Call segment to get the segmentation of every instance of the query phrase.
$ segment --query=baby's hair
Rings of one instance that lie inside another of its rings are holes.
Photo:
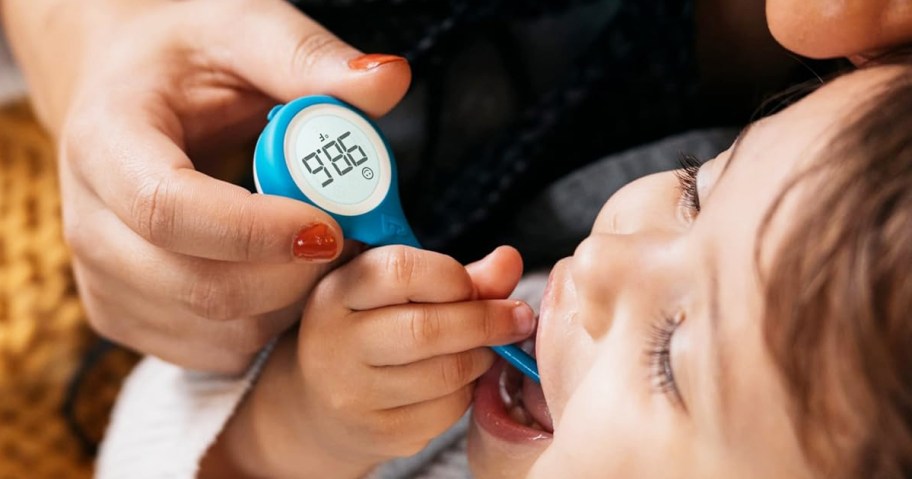
[[[788,185],[768,214],[761,236],[790,190],[799,183],[813,181],[813,191],[803,197],[794,225],[762,278],[766,285],[765,340],[791,400],[792,421],[806,457],[823,477],[912,478],[912,63],[869,67],[901,69],[855,113],[811,168]]]

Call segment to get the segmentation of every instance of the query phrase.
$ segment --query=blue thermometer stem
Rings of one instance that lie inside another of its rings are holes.
[[[503,346],[492,346],[491,349],[507,361],[522,373],[536,383],[540,383],[540,378],[537,365],[536,360],[516,345],[505,345]]]

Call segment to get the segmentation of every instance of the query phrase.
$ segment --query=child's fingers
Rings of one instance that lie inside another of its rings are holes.
[[[385,444],[391,449],[381,452],[392,457],[411,456],[425,448],[429,442],[447,430],[463,416],[471,403],[473,394],[473,387],[468,385],[448,395],[420,403],[393,409],[382,411],[383,421],[383,426],[374,431],[378,444]],[[402,436],[402,430],[408,430],[413,442],[401,443],[389,440],[390,437]]]
[[[404,246],[388,246],[367,251],[330,276],[325,285],[334,297],[340,298],[341,304],[352,310],[368,310],[385,306],[415,302],[437,303],[467,300],[473,296],[474,288],[471,279],[463,266],[453,258],[442,254]]]
[[[444,304],[410,304],[391,307],[378,311],[359,313],[364,318],[359,325],[359,336],[365,339],[360,353],[367,364],[375,366],[401,365],[426,359],[436,356],[470,350],[482,346],[501,345],[521,341],[534,331],[534,314],[531,308],[523,302],[510,300],[486,300]]]
[[[476,288],[476,299],[500,299],[509,297],[521,278],[523,269],[522,259],[519,253],[514,247],[502,246],[497,248],[483,259],[467,265],[466,268]]]
[[[401,366],[373,367],[374,386],[371,390],[376,399],[377,408],[388,409],[424,402],[449,395],[472,383],[489,369],[495,360],[495,354],[488,348],[478,348],[467,351],[437,357]]]

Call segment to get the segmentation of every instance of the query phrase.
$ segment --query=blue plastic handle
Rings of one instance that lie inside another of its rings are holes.
[[[310,107],[325,104],[339,106],[357,114],[374,129],[382,142],[390,162],[391,179],[387,194],[375,208],[365,213],[353,216],[338,214],[324,210],[335,219],[341,227],[346,238],[354,239],[373,246],[400,244],[418,247],[418,242],[403,214],[398,193],[398,173],[394,156],[387,140],[375,122],[357,108],[333,97],[322,95],[300,97],[284,105],[278,105],[269,112],[267,125],[257,141],[254,156],[254,177],[258,192],[296,199],[320,207],[302,192],[293,179],[288,169],[285,156],[286,131],[297,114]]]

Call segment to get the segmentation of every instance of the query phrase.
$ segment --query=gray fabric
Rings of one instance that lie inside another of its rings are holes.
[[[535,265],[548,264],[561,257],[571,254],[578,243],[587,236],[598,213],[607,199],[623,186],[636,179],[654,173],[680,168],[679,159],[683,153],[691,154],[700,159],[710,159],[730,146],[737,134],[737,130],[728,128],[694,131],[671,137],[614,155],[574,172],[557,181],[517,214],[514,221],[510,243],[517,246],[524,254],[528,263]]]

